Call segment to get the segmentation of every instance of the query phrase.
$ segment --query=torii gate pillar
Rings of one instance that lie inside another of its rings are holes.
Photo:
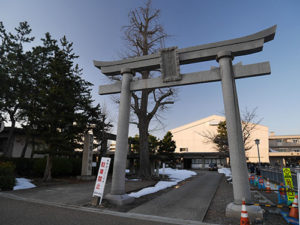
[[[121,93],[119,110],[117,131],[116,148],[114,160],[112,183],[111,190],[110,194],[106,195],[106,199],[110,200],[113,204],[114,203],[118,205],[128,204],[134,201],[134,198],[127,195],[125,191],[125,174],[126,164],[128,149],[128,132],[129,128],[130,106],[131,95],[130,90],[130,83],[132,79],[133,75],[130,69],[121,69],[122,78]]]
[[[226,211],[226,215],[230,217],[239,217],[242,199],[244,198],[248,204],[252,203],[250,188],[248,180],[248,171],[246,161],[243,138],[242,136],[243,132],[242,131],[238,100],[235,81],[234,79],[233,66],[232,64],[233,56],[231,51],[222,51],[217,54],[217,60],[220,66],[220,71],[222,86],[223,98],[225,111],[228,140],[230,158],[231,172],[232,170],[233,188],[234,202],[227,205]],[[263,218],[263,212],[259,206],[252,205],[247,207],[250,216],[256,215],[254,219],[259,218]]]

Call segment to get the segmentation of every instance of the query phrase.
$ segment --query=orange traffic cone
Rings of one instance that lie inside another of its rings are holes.
[[[270,181],[269,183],[269,178],[267,178],[266,189],[266,193],[270,193],[271,192]]]
[[[289,217],[292,217],[297,219],[299,218],[298,207],[298,195],[295,195],[294,200],[292,204],[292,207],[289,214]]]
[[[240,221],[240,225],[250,225],[250,222],[248,217],[248,213],[246,209],[245,199],[243,198],[242,202],[241,217]]]

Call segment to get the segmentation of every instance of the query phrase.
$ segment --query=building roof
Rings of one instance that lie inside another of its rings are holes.
[[[198,126],[205,123],[210,121],[214,121],[214,119],[217,124],[220,122],[225,120],[225,118],[224,116],[212,115],[211,116],[195,121],[181,126],[170,130],[173,133],[181,132],[181,131],[192,128],[193,127]]]
[[[271,135],[270,134],[269,139],[299,139],[300,137],[300,135]]]
[[[192,122],[176,128],[170,130],[173,134],[176,133],[183,131],[187,129],[201,125],[208,122],[212,123],[212,125],[216,125],[216,127],[219,123],[220,122],[225,120],[225,117],[223,116],[216,115],[213,115],[206,117],[202,119]],[[258,124],[256,125],[262,128],[268,129],[268,127]]]

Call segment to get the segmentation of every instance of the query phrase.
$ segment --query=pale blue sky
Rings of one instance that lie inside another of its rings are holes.
[[[175,46],[181,48],[230,39],[251,34],[274,25],[278,25],[276,35],[274,40],[265,44],[263,52],[234,59],[234,63],[241,61],[245,64],[267,61],[271,62],[272,75],[238,80],[237,85],[240,109],[259,107],[256,114],[263,118],[262,125],[268,126],[270,131],[274,131],[278,134],[300,134],[300,78],[299,74],[300,54],[300,1],[296,0],[243,1],[203,0],[153,0],[153,7],[161,9],[161,21],[165,28],[167,33],[173,35],[166,43],[166,47]],[[122,34],[121,27],[128,23],[128,11],[142,5],[144,1],[140,0],[85,0],[53,0],[49,1],[37,0],[0,0],[0,21],[4,22],[5,27],[10,31],[22,21],[28,21],[38,42],[45,32],[50,32],[56,39],[66,35],[68,39],[74,43],[74,50],[80,57],[77,62],[83,68],[84,78],[94,84],[93,95],[97,103],[105,104],[112,121],[116,124],[118,111],[117,107],[113,105],[109,97],[97,95],[98,86],[108,82],[98,69],[93,66],[93,60],[117,60],[124,47],[124,43],[121,38]],[[161,136],[168,130],[200,119],[213,114],[223,114],[223,102],[220,82],[179,87],[179,99],[164,116],[165,128],[152,134]],[[214,61],[207,63],[181,67],[181,72],[206,70],[212,65],[217,65]],[[132,136],[137,132],[133,125],[130,129]]]

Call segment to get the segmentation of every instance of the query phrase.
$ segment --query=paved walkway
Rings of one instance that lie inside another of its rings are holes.
[[[177,218],[189,220],[203,221],[203,220],[221,180],[222,175],[215,172],[201,171],[192,180],[188,182],[176,189],[176,188],[140,206],[129,211],[131,213],[135,213],[151,215],[173,218]]]
[[[83,205],[87,204],[91,202],[93,192],[95,183],[95,180],[90,182],[86,182],[71,184],[66,184],[50,186],[39,187],[37,188],[27,189],[15,191],[5,192],[11,195],[27,199],[38,200],[54,203],[76,205]],[[126,192],[132,192],[151,185],[155,185],[156,181],[142,181],[144,182],[136,181],[126,181]],[[111,187],[111,180],[108,180],[106,184],[105,190],[104,192],[105,194],[109,192]]]

